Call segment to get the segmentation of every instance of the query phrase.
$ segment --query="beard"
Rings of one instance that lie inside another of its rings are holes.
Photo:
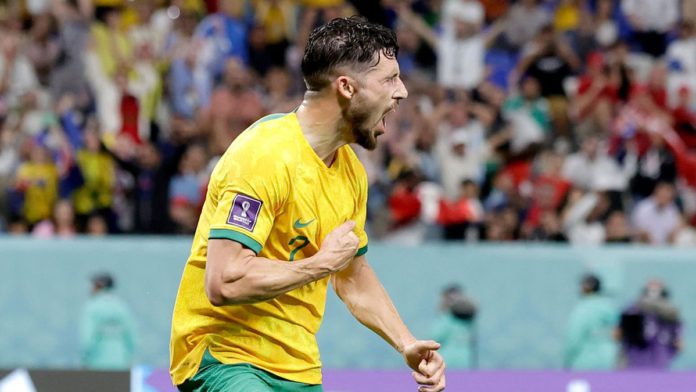
[[[367,105],[356,103],[344,111],[344,118],[347,126],[350,130],[353,142],[368,150],[374,150],[377,146],[377,136],[373,128],[376,123],[373,119],[375,111]]]

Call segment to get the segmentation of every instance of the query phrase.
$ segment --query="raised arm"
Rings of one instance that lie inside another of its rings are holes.
[[[359,256],[342,271],[332,275],[331,282],[337,294],[346,305],[355,318],[364,325],[379,335],[400,353],[409,367],[414,370],[413,377],[420,384],[424,386],[420,391],[425,392],[436,392],[441,391],[445,388],[444,362],[437,350],[440,346],[436,341],[418,341],[411,333],[401,319],[389,296],[364,256]]]
[[[256,256],[253,251],[232,240],[222,239],[209,239],[205,278],[205,289],[210,302],[215,306],[261,302],[270,299],[339,271],[346,267],[355,256],[359,243],[358,238],[353,231],[356,222],[348,221],[332,231],[326,236],[318,253],[311,257],[290,263]]]
[[[433,29],[429,26],[416,14],[412,11],[407,3],[401,3],[396,10],[401,21],[411,29],[434,50],[436,50],[438,46],[438,40],[437,35]]]

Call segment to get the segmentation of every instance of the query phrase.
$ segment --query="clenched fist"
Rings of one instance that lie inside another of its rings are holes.
[[[325,237],[318,253],[326,262],[329,269],[333,272],[337,272],[345,268],[355,256],[359,245],[359,240],[357,236],[353,231],[356,225],[354,221],[350,220],[337,227]]]

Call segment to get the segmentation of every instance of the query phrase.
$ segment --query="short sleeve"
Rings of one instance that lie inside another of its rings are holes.
[[[355,232],[359,240],[359,246],[358,251],[355,257],[363,255],[368,251],[368,237],[365,230],[367,207],[367,193],[368,187],[367,180],[367,176],[363,175],[360,179],[359,191],[356,208],[356,212],[353,219],[356,223]]]
[[[209,239],[229,239],[240,243],[258,254],[262,249],[272,229],[276,217],[281,209],[287,194],[285,172],[277,161],[267,162],[263,159],[243,159],[245,156],[239,156],[232,162],[229,156],[222,158],[227,161],[217,167],[212,176],[213,185],[218,191],[216,199],[217,203],[210,227]]]

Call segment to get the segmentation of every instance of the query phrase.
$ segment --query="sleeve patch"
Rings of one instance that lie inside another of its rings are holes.
[[[227,222],[228,224],[242,228],[247,230],[253,232],[255,225],[256,225],[259,214],[263,202],[248,196],[240,194],[237,194],[234,198]]]

